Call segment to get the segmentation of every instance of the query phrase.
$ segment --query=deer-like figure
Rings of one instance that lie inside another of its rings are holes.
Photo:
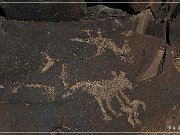
[[[123,115],[122,111],[123,112],[128,114],[128,120],[130,124],[134,127],[135,125],[140,124],[140,122],[138,118],[139,113],[138,111],[138,107],[141,105],[145,111],[145,103],[141,101],[137,100],[135,100],[131,101],[125,94],[125,93],[122,91],[126,89],[131,90],[133,89],[132,85],[129,81],[125,76],[126,75],[125,73],[121,71],[119,75],[115,72],[113,71],[111,72],[114,77],[114,78],[110,80],[106,80],[92,81],[94,82],[88,81],[81,81],[72,86],[68,92],[63,95],[63,98],[66,98],[70,96],[77,90],[81,90],[87,92],[91,95],[94,96],[100,107],[101,111],[103,115],[103,119],[107,121],[112,120],[112,117],[108,115],[104,107],[103,102],[104,100],[106,104],[106,105],[109,110],[114,116],[119,117]],[[112,104],[112,100],[115,96],[121,105],[121,109],[120,107],[121,112],[117,112],[113,109]]]

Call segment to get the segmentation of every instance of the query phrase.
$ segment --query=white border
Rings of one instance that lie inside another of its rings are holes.
[[[56,133],[71,134],[77,133],[82,134],[87,134],[85,133],[92,134],[103,134],[101,133],[106,134],[138,134],[136,133],[141,134],[180,134],[180,132],[0,132],[1,135],[1,133],[6,134],[11,134],[20,133],[22,134],[27,133],[25,134],[30,133],[34,134],[35,133],[40,134],[44,133],[42,134],[52,133]],[[34,4],[32,3],[37,4],[35,3],[40,4],[52,4],[63,3],[61,4],[66,3],[96,3],[94,4],[98,3],[96,4],[100,3],[104,4],[113,3],[115,4],[118,3],[116,4],[121,3],[139,3],[143,4],[150,3],[180,3],[180,1],[178,2],[179,1],[173,2],[47,2],[49,1],[43,2],[37,2],[39,1],[35,2],[34,1],[32,2],[0,2],[0,3],[5,4],[16,4],[14,3],[19,4]]]

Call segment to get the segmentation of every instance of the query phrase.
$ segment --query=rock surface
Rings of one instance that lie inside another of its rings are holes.
[[[27,21],[47,22],[60,22],[77,21],[85,14],[86,10],[86,4],[84,3],[49,3],[45,4],[35,3],[12,3],[14,4],[8,3],[1,3],[0,5],[2,8],[7,18],[12,20]],[[76,2],[76,0],[51,0],[51,2]],[[13,0],[0,0],[3,2],[11,1]],[[46,2],[46,0],[38,0],[40,2]],[[33,2],[37,2],[37,0],[32,0],[30,1]],[[84,0],[77,0],[80,2],[84,2]],[[17,2],[21,2],[25,0],[20,0]]]
[[[10,21],[3,20],[1,30],[1,65],[0,69],[1,73],[0,83],[1,87],[0,96],[1,107],[0,112],[2,126],[0,126],[0,131],[53,131],[58,129],[65,131],[110,131],[161,131],[159,130],[169,131],[168,124],[175,126],[178,120],[172,118],[174,113],[178,114],[176,109],[172,110],[176,105],[178,109],[179,99],[176,92],[179,88],[179,75],[172,61],[170,48],[168,48],[165,42],[155,37],[141,34],[128,30],[119,29],[112,20],[100,21],[65,23],[58,24],[52,23],[34,23]],[[161,121],[153,121],[156,119],[161,119]],[[169,101],[173,98],[173,102]]]
[[[178,32],[179,26],[178,5],[176,8],[176,14],[173,9],[164,15],[166,19],[168,14],[172,18],[164,21],[155,15],[152,9],[145,9],[139,6],[136,14],[128,14],[124,11],[115,8],[114,4],[98,5],[87,8],[87,12],[82,16],[72,17],[75,15],[74,8],[81,8],[85,6],[84,4],[77,5],[73,3],[74,7],[68,7],[66,13],[62,14],[61,10],[57,9],[60,14],[69,16],[61,19],[57,17],[35,20],[33,14],[28,21],[7,20],[6,18],[0,17],[0,118],[0,132],[52,132],[47,134],[55,135],[62,132],[167,132],[180,132],[180,124],[180,91],[180,59],[179,36]],[[37,15],[50,14],[48,10],[43,9],[46,11]],[[28,3],[19,7],[28,6],[30,9]],[[12,8],[7,10],[8,13],[10,10],[17,11]],[[50,11],[54,14],[55,9]],[[166,5],[169,9],[171,5]],[[58,22],[60,21],[69,21],[67,22]],[[30,13],[33,13],[31,9]]]
[[[166,40],[166,23],[161,23],[158,19],[154,18],[153,14],[152,13],[149,9],[145,10],[142,12],[136,15],[131,15],[119,9],[110,8],[106,6],[100,5],[96,5],[98,6],[89,7],[87,10],[86,14],[82,19],[83,21],[96,20],[115,20],[115,23],[117,23],[117,25],[123,29],[127,30],[131,30],[141,34],[151,35],[152,36],[157,37],[161,39]]]

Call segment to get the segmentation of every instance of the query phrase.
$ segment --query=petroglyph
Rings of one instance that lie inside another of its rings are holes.
[[[107,108],[114,116],[119,117],[123,115],[123,113],[129,114],[128,115],[128,122],[134,127],[139,124],[141,124],[141,123],[138,118],[139,113],[138,110],[139,106],[143,106],[142,107],[145,111],[145,103],[139,100],[135,100],[131,101],[128,96],[127,97],[123,91],[125,89],[132,91],[133,89],[132,83],[130,83],[128,79],[125,77],[126,75],[125,73],[121,71],[118,76],[118,74],[116,72],[112,71],[112,75],[114,76],[112,80],[106,80],[92,81],[94,82],[88,81],[81,81],[72,86],[68,92],[63,95],[63,98],[66,98],[72,95],[77,89],[87,92],[93,96],[94,96],[100,107],[103,117],[104,120],[107,121],[112,120],[112,117],[108,115],[103,104],[103,101],[105,101]],[[117,99],[121,105],[120,112],[115,111],[112,106],[112,101],[113,97],[117,98]]]
[[[55,88],[50,86],[48,86],[41,84],[26,84],[25,86],[28,88],[34,88],[45,89],[47,93],[52,100],[54,100],[55,94]]]
[[[5,87],[2,85],[0,85],[0,89],[4,89]]]
[[[127,38],[133,35],[133,31],[129,30],[126,32],[122,32],[122,36],[123,35]]]
[[[12,91],[11,89],[12,93],[18,93],[18,91],[21,87],[21,84],[18,82],[17,81],[14,85]]]
[[[121,60],[126,62],[126,61],[130,63],[133,63],[133,56],[130,55],[132,54],[128,53],[132,51],[131,50],[129,47],[128,41],[126,38],[124,41],[124,46],[123,44],[122,50],[124,50],[124,53],[128,55],[124,56],[121,56]],[[125,57],[129,56],[128,59]]]
[[[67,71],[66,73],[67,64],[63,64],[62,66],[60,79],[62,79],[63,83],[65,88],[68,88],[69,84],[70,83],[66,81],[68,77]]]
[[[176,69],[180,74],[180,57],[176,57],[178,58],[175,58],[175,63],[174,64],[176,68]]]
[[[119,48],[113,40],[102,36],[102,32],[103,34],[104,32],[103,33],[99,28],[96,33],[97,33],[97,36],[95,37],[94,38],[91,34],[92,31],[93,33],[93,30],[87,29],[81,31],[85,32],[88,36],[89,37],[84,39],[78,38],[73,38],[69,40],[82,43],[85,43],[96,46],[97,48],[97,50],[96,55],[100,55],[106,51],[106,49],[109,49],[113,51],[116,55],[120,56],[121,60],[127,61],[128,62],[132,62],[131,51],[131,50],[128,44],[124,44],[122,48]]]
[[[52,65],[53,67],[54,61],[54,59],[47,55],[49,54],[45,53],[42,52],[43,55],[47,61],[48,62],[42,65],[44,66],[41,70],[41,72],[46,72]]]
[[[20,90],[20,86],[16,86],[18,87],[14,87],[12,90],[12,93],[17,93],[18,91],[19,88]]]
[[[41,84],[25,84],[23,83],[19,84],[21,83],[16,83],[11,91],[14,93],[18,93],[20,89],[26,88],[35,89],[33,88],[45,89],[46,90],[44,94],[48,95],[50,99],[54,100],[55,94],[55,88],[53,87]]]
[[[123,42],[124,45],[123,45],[122,49],[126,51],[125,52],[126,56],[125,58],[125,56],[122,56],[121,59],[122,60],[127,61],[129,62],[129,63],[133,63],[134,62],[133,59],[133,55],[131,49],[129,47],[129,42],[128,38],[132,36],[133,34],[133,32],[129,30],[126,32],[122,32],[122,34],[125,38]],[[126,59],[127,56],[129,58],[126,60]]]

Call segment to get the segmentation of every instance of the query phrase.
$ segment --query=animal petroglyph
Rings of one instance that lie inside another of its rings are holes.
[[[121,60],[127,61],[128,62],[132,62],[131,51],[131,50],[128,44],[124,44],[122,48],[119,48],[113,40],[102,36],[102,32],[103,34],[104,32],[103,33],[99,28],[96,33],[97,33],[97,36],[95,37],[94,38],[91,34],[92,31],[93,33],[93,30],[87,29],[83,30],[82,31],[86,33],[89,37],[84,39],[78,38],[73,38],[69,40],[82,43],[85,43],[96,46],[97,48],[97,50],[96,55],[100,55],[106,51],[106,49],[109,49],[113,51],[116,55],[120,56]]]
[[[13,93],[18,93],[20,89],[24,88],[28,88],[32,89],[36,88],[41,89],[45,89],[46,90],[44,94],[48,95],[50,99],[54,100],[55,94],[55,88],[50,86],[48,86],[41,84],[25,84],[21,83],[23,84],[17,83],[16,83],[12,90]]]
[[[68,77],[68,75],[66,71],[67,65],[68,64],[63,64],[62,67],[61,72],[61,76],[60,77],[62,80],[65,88],[67,88],[69,86],[69,82],[66,81]]]
[[[42,66],[44,66],[41,70],[41,72],[46,72],[52,65],[53,67],[54,61],[54,59],[47,55],[49,54],[45,53],[42,52],[42,53],[47,61],[47,63]]]
[[[11,90],[13,94],[14,93],[18,93],[18,91],[22,86],[23,85],[16,82],[13,86]]]
[[[25,86],[28,88],[36,88],[45,89],[47,93],[52,100],[54,100],[55,94],[55,88],[50,86],[48,86],[41,84],[26,84]]]
[[[131,101],[128,96],[127,97],[123,91],[124,89],[128,89],[131,91],[133,88],[132,83],[130,83],[128,79],[124,76],[126,75],[125,73],[121,71],[119,75],[115,72],[112,71],[112,75],[115,77],[111,80],[107,80],[93,81],[94,82],[88,81],[81,81],[72,86],[68,92],[63,95],[63,98],[66,98],[72,95],[77,89],[87,92],[93,96],[94,96],[100,107],[101,111],[103,115],[103,119],[106,121],[112,120],[111,116],[108,115],[104,107],[103,102],[104,100],[108,109],[114,116],[119,117],[123,115],[123,113],[127,113],[128,115],[128,120],[130,124],[134,127],[139,124],[141,123],[138,118],[139,113],[138,110],[139,106],[143,106],[142,107],[145,111],[145,103],[141,101],[137,100],[135,100]],[[117,98],[117,99],[121,105],[120,112],[115,111],[112,106],[112,101],[113,97]]]

